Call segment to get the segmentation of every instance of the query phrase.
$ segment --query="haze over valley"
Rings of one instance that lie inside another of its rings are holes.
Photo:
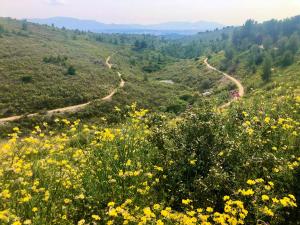
[[[57,27],[62,28],[64,27],[68,29],[96,32],[97,33],[111,33],[144,34],[164,35],[169,34],[195,34],[199,32],[211,31],[217,29],[223,28],[224,25],[214,22],[199,21],[194,23],[190,22],[171,22],[159,24],[151,25],[125,24],[106,24],[91,20],[81,20],[73,18],[61,17],[53,17],[55,18],[41,19],[28,19],[28,21],[41,24],[52,25],[52,24]]]

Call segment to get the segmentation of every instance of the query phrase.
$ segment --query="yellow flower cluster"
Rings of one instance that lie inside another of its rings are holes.
[[[143,208],[132,204],[125,203],[121,205],[116,207],[110,206],[107,212],[108,217],[107,224],[126,224],[130,223],[142,225],[145,224],[171,224],[194,225],[199,224],[204,225],[221,224],[219,225],[232,224],[244,224],[244,220],[249,212],[244,208],[244,203],[240,201],[226,200],[225,205],[224,212],[220,213],[218,212],[214,212],[213,208],[209,207],[205,210],[201,208],[194,210],[192,206],[184,212],[179,212],[174,210],[170,207],[164,207],[159,204],[155,204],[152,206]],[[191,200],[187,199],[182,201],[184,205],[190,205]]]
[[[148,140],[151,131],[148,125],[147,110],[138,110],[134,104],[130,116],[126,122],[119,127],[102,127],[86,125],[82,125],[79,120],[73,122],[66,119],[58,119],[54,122],[62,125],[66,128],[61,132],[47,132],[48,128],[47,124],[36,126],[28,137],[20,137],[22,133],[18,127],[14,128],[9,140],[0,143],[0,224],[12,224],[16,225],[31,224],[76,224],[80,225],[91,224],[148,224],[167,225],[171,224],[194,225],[231,225],[246,224],[249,214],[255,214],[259,220],[262,216],[276,217],[278,211],[288,207],[297,207],[296,199],[293,195],[277,196],[274,192],[276,181],[266,181],[261,178],[247,180],[245,186],[240,187],[234,194],[223,196],[223,210],[217,210],[214,204],[198,207],[197,199],[187,196],[179,201],[177,210],[173,209],[156,195],[156,189],[167,180],[168,167],[175,164],[176,159],[167,159],[163,162],[156,160],[156,155],[149,150],[150,145]],[[296,122],[290,119],[278,119],[267,117],[261,120],[257,117],[245,122],[242,127],[248,129],[247,133],[253,135],[257,130],[255,125],[260,120],[269,125],[275,125],[283,129],[296,129]],[[285,166],[291,169],[299,167],[300,157],[295,157]],[[191,168],[195,169],[199,162],[194,158],[189,156],[187,161]],[[275,146],[272,152],[286,151],[289,147]],[[283,170],[283,165],[274,165],[277,173]],[[218,156],[226,156],[225,149]],[[242,113],[248,118],[250,114]]]

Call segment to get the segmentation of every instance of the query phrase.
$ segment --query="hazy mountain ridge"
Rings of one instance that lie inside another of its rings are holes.
[[[219,29],[224,27],[224,25],[214,22],[205,21],[191,22],[170,22],[158,24],[149,25],[129,24],[107,24],[91,20],[82,20],[73,18],[63,17],[52,17],[54,18],[40,19],[28,19],[28,21],[34,23],[50,25],[54,24],[55,26],[60,28],[64,27],[70,29],[76,29],[85,31],[89,31],[101,33],[138,33],[161,34],[168,34],[172,33],[183,34],[192,34],[209,30]]]

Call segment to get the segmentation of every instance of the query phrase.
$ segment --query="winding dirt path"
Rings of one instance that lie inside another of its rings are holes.
[[[237,100],[245,95],[245,91],[243,86],[240,81],[235,78],[232,76],[226,73],[219,70],[212,66],[208,63],[208,59],[207,57],[204,61],[204,62],[209,69],[213,70],[222,74],[227,78],[233,82],[237,87],[238,89],[239,97],[233,99],[227,103],[221,106],[220,108],[224,108],[229,106],[232,102]]]
[[[105,62],[108,68],[111,69],[112,69],[112,65],[113,66],[110,62],[111,56],[109,56],[106,60],[106,62]]]
[[[69,113],[73,112],[77,112],[89,105],[94,101],[89,101],[89,102],[77,105],[60,108],[55,109],[51,110],[48,110],[45,115],[50,116],[56,114]],[[113,90],[110,94],[100,99],[103,101],[110,101],[114,95],[115,95],[119,88],[123,88],[125,86],[125,82],[122,78],[122,76],[120,72],[117,72],[118,75],[120,79],[120,83],[118,87]],[[5,118],[0,118],[0,124],[4,124],[3,123],[16,121],[24,117],[33,117],[39,115],[39,113],[33,113],[31,114],[25,115],[13,116]],[[109,56],[106,60],[106,66],[110,69],[112,69],[113,64],[110,63],[111,56]]]
[[[122,76],[120,72],[117,72],[120,79],[120,83],[118,88],[116,88],[107,96],[101,99],[101,100],[106,101],[110,101],[114,95],[115,95],[119,88],[123,88],[125,86],[125,82],[122,78]]]

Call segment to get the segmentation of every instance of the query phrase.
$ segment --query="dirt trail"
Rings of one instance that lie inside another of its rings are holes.
[[[109,69],[112,69],[112,64],[109,63],[109,62],[111,58],[111,56],[109,56],[106,60],[106,64]]]
[[[204,62],[209,69],[213,70],[222,74],[227,78],[230,80],[237,86],[239,94],[239,98],[243,97],[245,93],[244,87],[243,86],[240,81],[228,74],[219,70],[212,66],[208,63],[208,59],[207,57],[204,61]],[[238,100],[236,99],[232,99],[231,101],[221,106],[220,108],[224,108],[229,106],[233,101]]]
[[[60,108],[55,109],[47,111],[45,115],[52,116],[50,115],[65,113],[76,112],[84,108],[93,102],[91,101],[89,101],[89,102],[82,104],[71,106]],[[119,87],[115,88],[110,94],[100,99],[103,101],[110,101],[114,95],[115,95],[119,88],[123,88],[125,86],[125,82],[122,78],[122,76],[120,72],[117,72],[118,75],[120,79],[120,82]],[[16,121],[26,116],[27,117],[33,117],[39,115],[39,113],[33,113],[31,114],[25,115],[13,116],[5,118],[0,118],[0,124],[8,122]],[[106,60],[106,64],[109,69],[112,69],[112,65],[113,66],[110,62],[111,56],[109,56]]]
[[[115,88],[109,95],[101,99],[101,100],[106,101],[107,101],[111,100],[114,95],[115,95],[119,88],[123,88],[125,86],[125,82],[122,78],[122,76],[120,72],[117,72],[120,79],[120,82],[119,87]]]

